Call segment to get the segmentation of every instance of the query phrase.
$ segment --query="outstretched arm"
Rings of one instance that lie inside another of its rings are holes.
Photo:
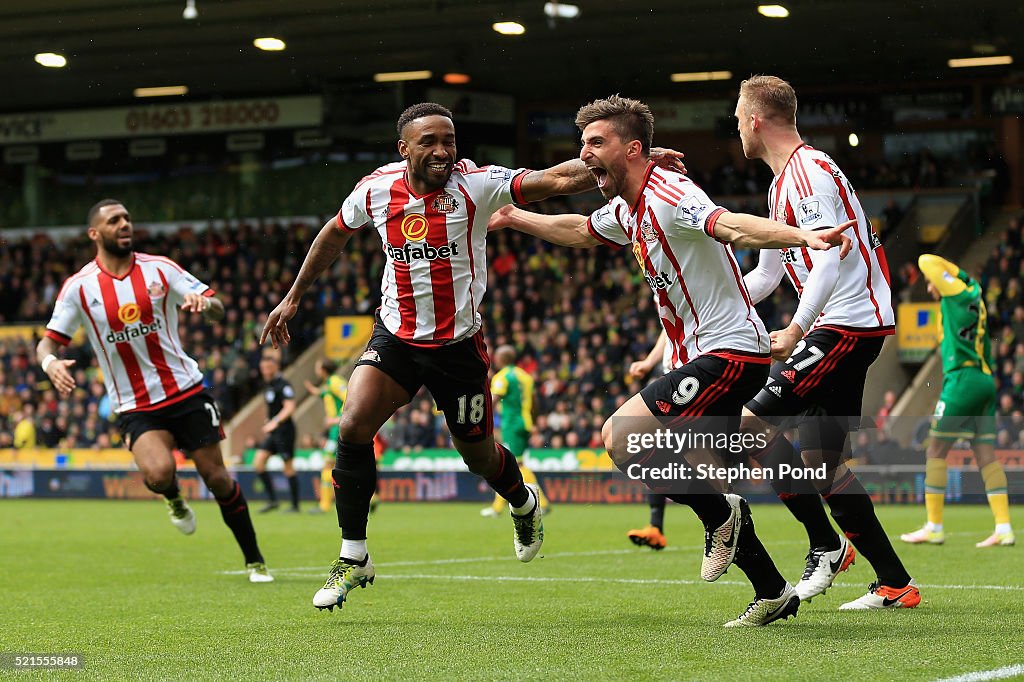
[[[596,188],[596,181],[581,159],[573,159],[544,170],[532,171],[524,177],[520,188],[524,199],[529,202],[538,201],[555,196],[582,193]],[[650,158],[660,167],[686,174],[686,168],[682,161],[684,154],[674,150],[657,147],[651,149]]]
[[[275,349],[287,344],[291,339],[286,324],[297,313],[299,300],[312,284],[336,259],[351,237],[351,232],[338,226],[336,218],[331,218],[323,227],[314,240],[303,262],[299,272],[291,288],[279,304],[270,314],[260,337],[260,345],[269,337]]]
[[[852,245],[852,241],[841,233],[855,224],[856,220],[851,220],[832,228],[811,231],[798,229],[778,222],[748,214],[725,212],[718,217],[714,224],[713,232],[715,237],[743,248],[779,248],[796,246],[819,250],[827,250],[835,246],[841,246],[840,258],[845,258]]]
[[[223,302],[215,296],[206,296],[202,294],[189,293],[184,295],[184,301],[181,306],[182,311],[191,312],[202,313],[205,319],[210,322],[216,322],[224,318],[225,312]]]
[[[530,212],[508,205],[493,213],[488,225],[488,231],[508,227],[518,231],[533,235],[551,243],[577,248],[589,248],[601,243],[591,235],[587,227],[587,217],[579,214],[547,215]]]
[[[928,281],[934,286],[941,296],[951,296],[956,295],[966,290],[970,277],[955,264],[936,255],[930,254],[922,254],[918,260],[918,266]]]
[[[573,159],[544,170],[529,172],[523,179],[520,189],[524,199],[529,202],[538,201],[554,196],[579,193],[596,188],[596,182],[593,176],[586,168],[585,164],[579,159]]]

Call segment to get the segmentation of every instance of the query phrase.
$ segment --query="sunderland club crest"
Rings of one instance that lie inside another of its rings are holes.
[[[459,204],[452,195],[446,192],[443,192],[435,198],[432,204],[432,209],[438,213],[449,214],[453,212],[459,208]]]

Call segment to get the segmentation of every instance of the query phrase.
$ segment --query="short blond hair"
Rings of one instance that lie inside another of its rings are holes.
[[[797,97],[794,90],[788,82],[776,76],[764,75],[756,75],[741,82],[740,87],[740,96],[745,97],[753,111],[765,118],[776,118],[789,125],[796,126]]]

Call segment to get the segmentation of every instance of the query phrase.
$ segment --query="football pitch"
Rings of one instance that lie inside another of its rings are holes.
[[[923,604],[915,610],[839,613],[837,606],[864,593],[874,574],[861,557],[828,594],[800,607],[799,617],[758,629],[722,629],[746,607],[753,593],[737,567],[713,585],[698,579],[704,535],[690,510],[671,505],[665,514],[669,547],[660,553],[628,544],[626,530],[646,524],[647,507],[561,505],[545,520],[546,541],[541,555],[528,565],[514,560],[510,519],[482,519],[472,504],[395,504],[382,506],[370,521],[370,551],[378,570],[375,585],[353,592],[342,611],[316,611],[310,603],[339,547],[335,515],[256,515],[254,521],[276,583],[248,584],[239,552],[213,503],[196,503],[198,533],[187,538],[173,529],[160,502],[4,500],[0,504],[0,653],[79,654],[85,669],[46,673],[58,679],[595,680],[932,680],[985,671],[1024,674],[1024,551],[1023,547],[976,549],[972,545],[992,531],[987,507],[947,507],[947,545],[897,547],[922,590]],[[805,535],[781,505],[754,505],[756,529],[791,583],[800,577],[806,552]],[[916,528],[923,521],[924,508],[885,506],[879,512],[891,536]]]

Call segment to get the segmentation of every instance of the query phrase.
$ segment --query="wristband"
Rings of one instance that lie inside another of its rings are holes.
[[[41,365],[42,370],[46,373],[48,368],[50,364],[51,364],[58,359],[53,353],[49,354],[42,360]]]

